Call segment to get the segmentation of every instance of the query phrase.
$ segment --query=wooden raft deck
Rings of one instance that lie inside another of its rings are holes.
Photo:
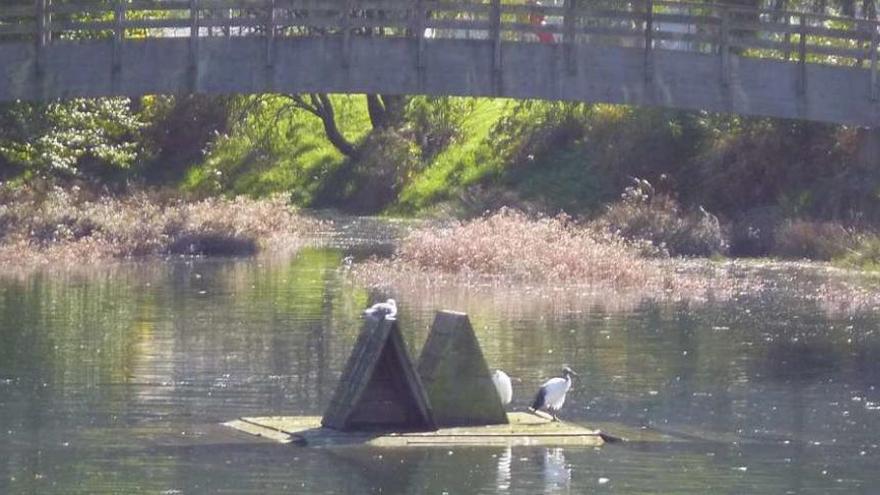
[[[320,427],[321,418],[317,416],[244,417],[223,424],[239,431],[283,443],[292,443],[304,446],[331,446],[362,445],[388,447],[423,446],[598,446],[604,445],[606,436],[598,430],[593,430],[572,423],[554,422],[528,413],[514,412],[508,414],[509,424],[473,427],[462,427],[444,428],[431,432],[390,433],[386,432],[344,432]]]

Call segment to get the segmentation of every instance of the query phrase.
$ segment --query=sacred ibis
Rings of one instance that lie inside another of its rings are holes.
[[[572,376],[578,376],[572,369],[566,366],[562,371],[562,377],[551,378],[540,387],[532,404],[529,409],[533,412],[543,409],[550,413],[554,421],[558,421],[557,415],[564,403],[566,394],[571,387],[572,381]]]
[[[492,375],[492,380],[496,388],[502,404],[503,406],[507,406],[511,402],[513,393],[511,379],[505,372],[497,368]]]
[[[364,311],[364,316],[380,319],[384,318],[391,319],[396,319],[397,309],[396,301],[393,299],[389,299],[383,303],[377,303]]]

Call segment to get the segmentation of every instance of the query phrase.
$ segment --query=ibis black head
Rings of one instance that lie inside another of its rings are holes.
[[[571,367],[566,366],[562,369],[563,376],[577,376],[579,375],[570,368]]]

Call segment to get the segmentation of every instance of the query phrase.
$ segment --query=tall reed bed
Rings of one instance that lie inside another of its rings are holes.
[[[588,284],[619,288],[638,286],[662,278],[663,274],[658,264],[639,256],[637,251],[620,240],[577,225],[565,216],[530,219],[526,214],[503,208],[497,213],[470,221],[453,223],[443,227],[431,226],[414,230],[404,238],[394,256],[387,260],[373,260],[356,267],[357,274],[366,280],[376,282],[417,272],[432,278],[451,278],[479,281],[502,281]]]
[[[0,265],[11,266],[88,261],[158,255],[248,255],[263,251],[274,251],[299,248],[304,237],[317,229],[318,222],[299,215],[283,199],[255,200],[245,198],[225,199],[216,198],[197,201],[185,201],[142,192],[120,198],[109,196],[94,197],[76,190],[55,188],[45,192],[21,191],[0,193]]]

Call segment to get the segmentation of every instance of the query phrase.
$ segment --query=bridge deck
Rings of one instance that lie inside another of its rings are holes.
[[[584,7],[574,0],[558,0],[558,6],[513,5],[494,0],[485,3],[427,0],[143,0],[109,6],[102,2],[51,5],[48,0],[37,0],[36,6],[4,7],[0,12],[0,100],[44,100],[58,98],[198,92],[203,93],[324,92],[490,96],[615,103],[705,110],[880,127],[878,44],[880,33],[877,22],[809,14],[657,0],[606,10]]]

